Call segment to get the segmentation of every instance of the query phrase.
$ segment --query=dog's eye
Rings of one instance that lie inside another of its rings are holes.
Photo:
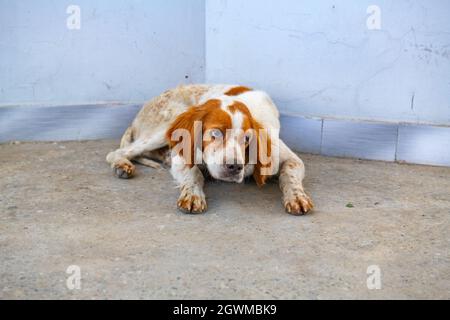
[[[212,129],[210,133],[211,137],[216,138],[221,138],[223,136],[222,132],[218,129]]]

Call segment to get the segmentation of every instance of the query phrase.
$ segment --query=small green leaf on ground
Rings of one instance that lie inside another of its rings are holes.
[[[349,203],[346,204],[346,207],[348,208],[352,208],[355,206],[353,204],[349,202]]]

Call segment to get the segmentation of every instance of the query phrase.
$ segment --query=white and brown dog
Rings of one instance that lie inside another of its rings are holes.
[[[110,163],[116,175],[121,178],[131,178],[135,172],[135,167],[130,160],[155,168],[161,166],[156,160],[171,164],[171,172],[180,187],[181,193],[177,203],[179,210],[190,213],[200,213],[206,211],[207,205],[203,190],[204,180],[204,173],[209,173],[213,178],[226,181],[241,182],[248,176],[253,176],[258,186],[262,186],[268,177],[279,173],[279,182],[283,195],[283,204],[288,213],[300,215],[309,212],[313,207],[313,203],[304,190],[302,183],[305,171],[303,161],[279,139],[279,114],[275,105],[266,93],[241,86],[225,85],[184,85],[172,90],[167,91],[145,104],[122,138],[119,150],[107,154],[107,162]]]

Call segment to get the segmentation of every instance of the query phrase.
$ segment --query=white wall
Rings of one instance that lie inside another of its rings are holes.
[[[180,0],[132,0],[128,1],[84,0],[71,1],[61,0],[0,0],[0,105],[70,105],[117,101],[123,103],[144,101],[160,92],[183,82],[205,82],[210,82],[243,83],[269,91],[283,112],[310,116],[446,124],[450,123],[450,0],[380,0],[375,3],[381,8],[381,30],[367,30],[367,6],[375,2],[365,0],[281,0]],[[67,30],[67,7],[74,2],[81,7],[81,30]]]
[[[378,120],[450,124],[450,1],[442,0],[389,0],[368,1],[364,0],[322,0],[318,1],[306,0],[207,0],[206,5],[206,82],[242,83],[269,90],[283,112],[312,116]],[[369,30],[366,25],[368,15],[366,11],[370,4],[377,4],[381,10],[381,30]]]
[[[0,106],[11,105],[72,105],[115,101],[124,102],[144,101],[166,89],[183,82],[204,82],[204,0],[153,0],[149,1],[137,0],[118,1],[98,0],[78,0],[74,1],[56,0],[0,0]],[[69,15],[65,11],[70,4],[77,4],[81,10],[81,30],[69,30],[65,24]]]

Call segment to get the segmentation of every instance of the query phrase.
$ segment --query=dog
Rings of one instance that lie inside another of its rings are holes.
[[[128,179],[135,175],[135,166],[132,161],[154,168],[160,168],[160,162],[171,167],[170,170],[180,189],[180,195],[176,206],[185,213],[204,213],[208,208],[203,188],[205,174],[209,174],[213,179],[239,183],[252,175],[258,186],[264,185],[268,177],[279,174],[279,185],[283,195],[282,201],[287,213],[301,215],[310,212],[313,207],[312,199],[305,193],[302,182],[305,174],[304,162],[279,138],[279,113],[276,106],[267,93],[238,85],[217,85],[193,84],[179,86],[156,97],[144,105],[121,139],[120,148],[108,154],[106,159],[118,177]]]

